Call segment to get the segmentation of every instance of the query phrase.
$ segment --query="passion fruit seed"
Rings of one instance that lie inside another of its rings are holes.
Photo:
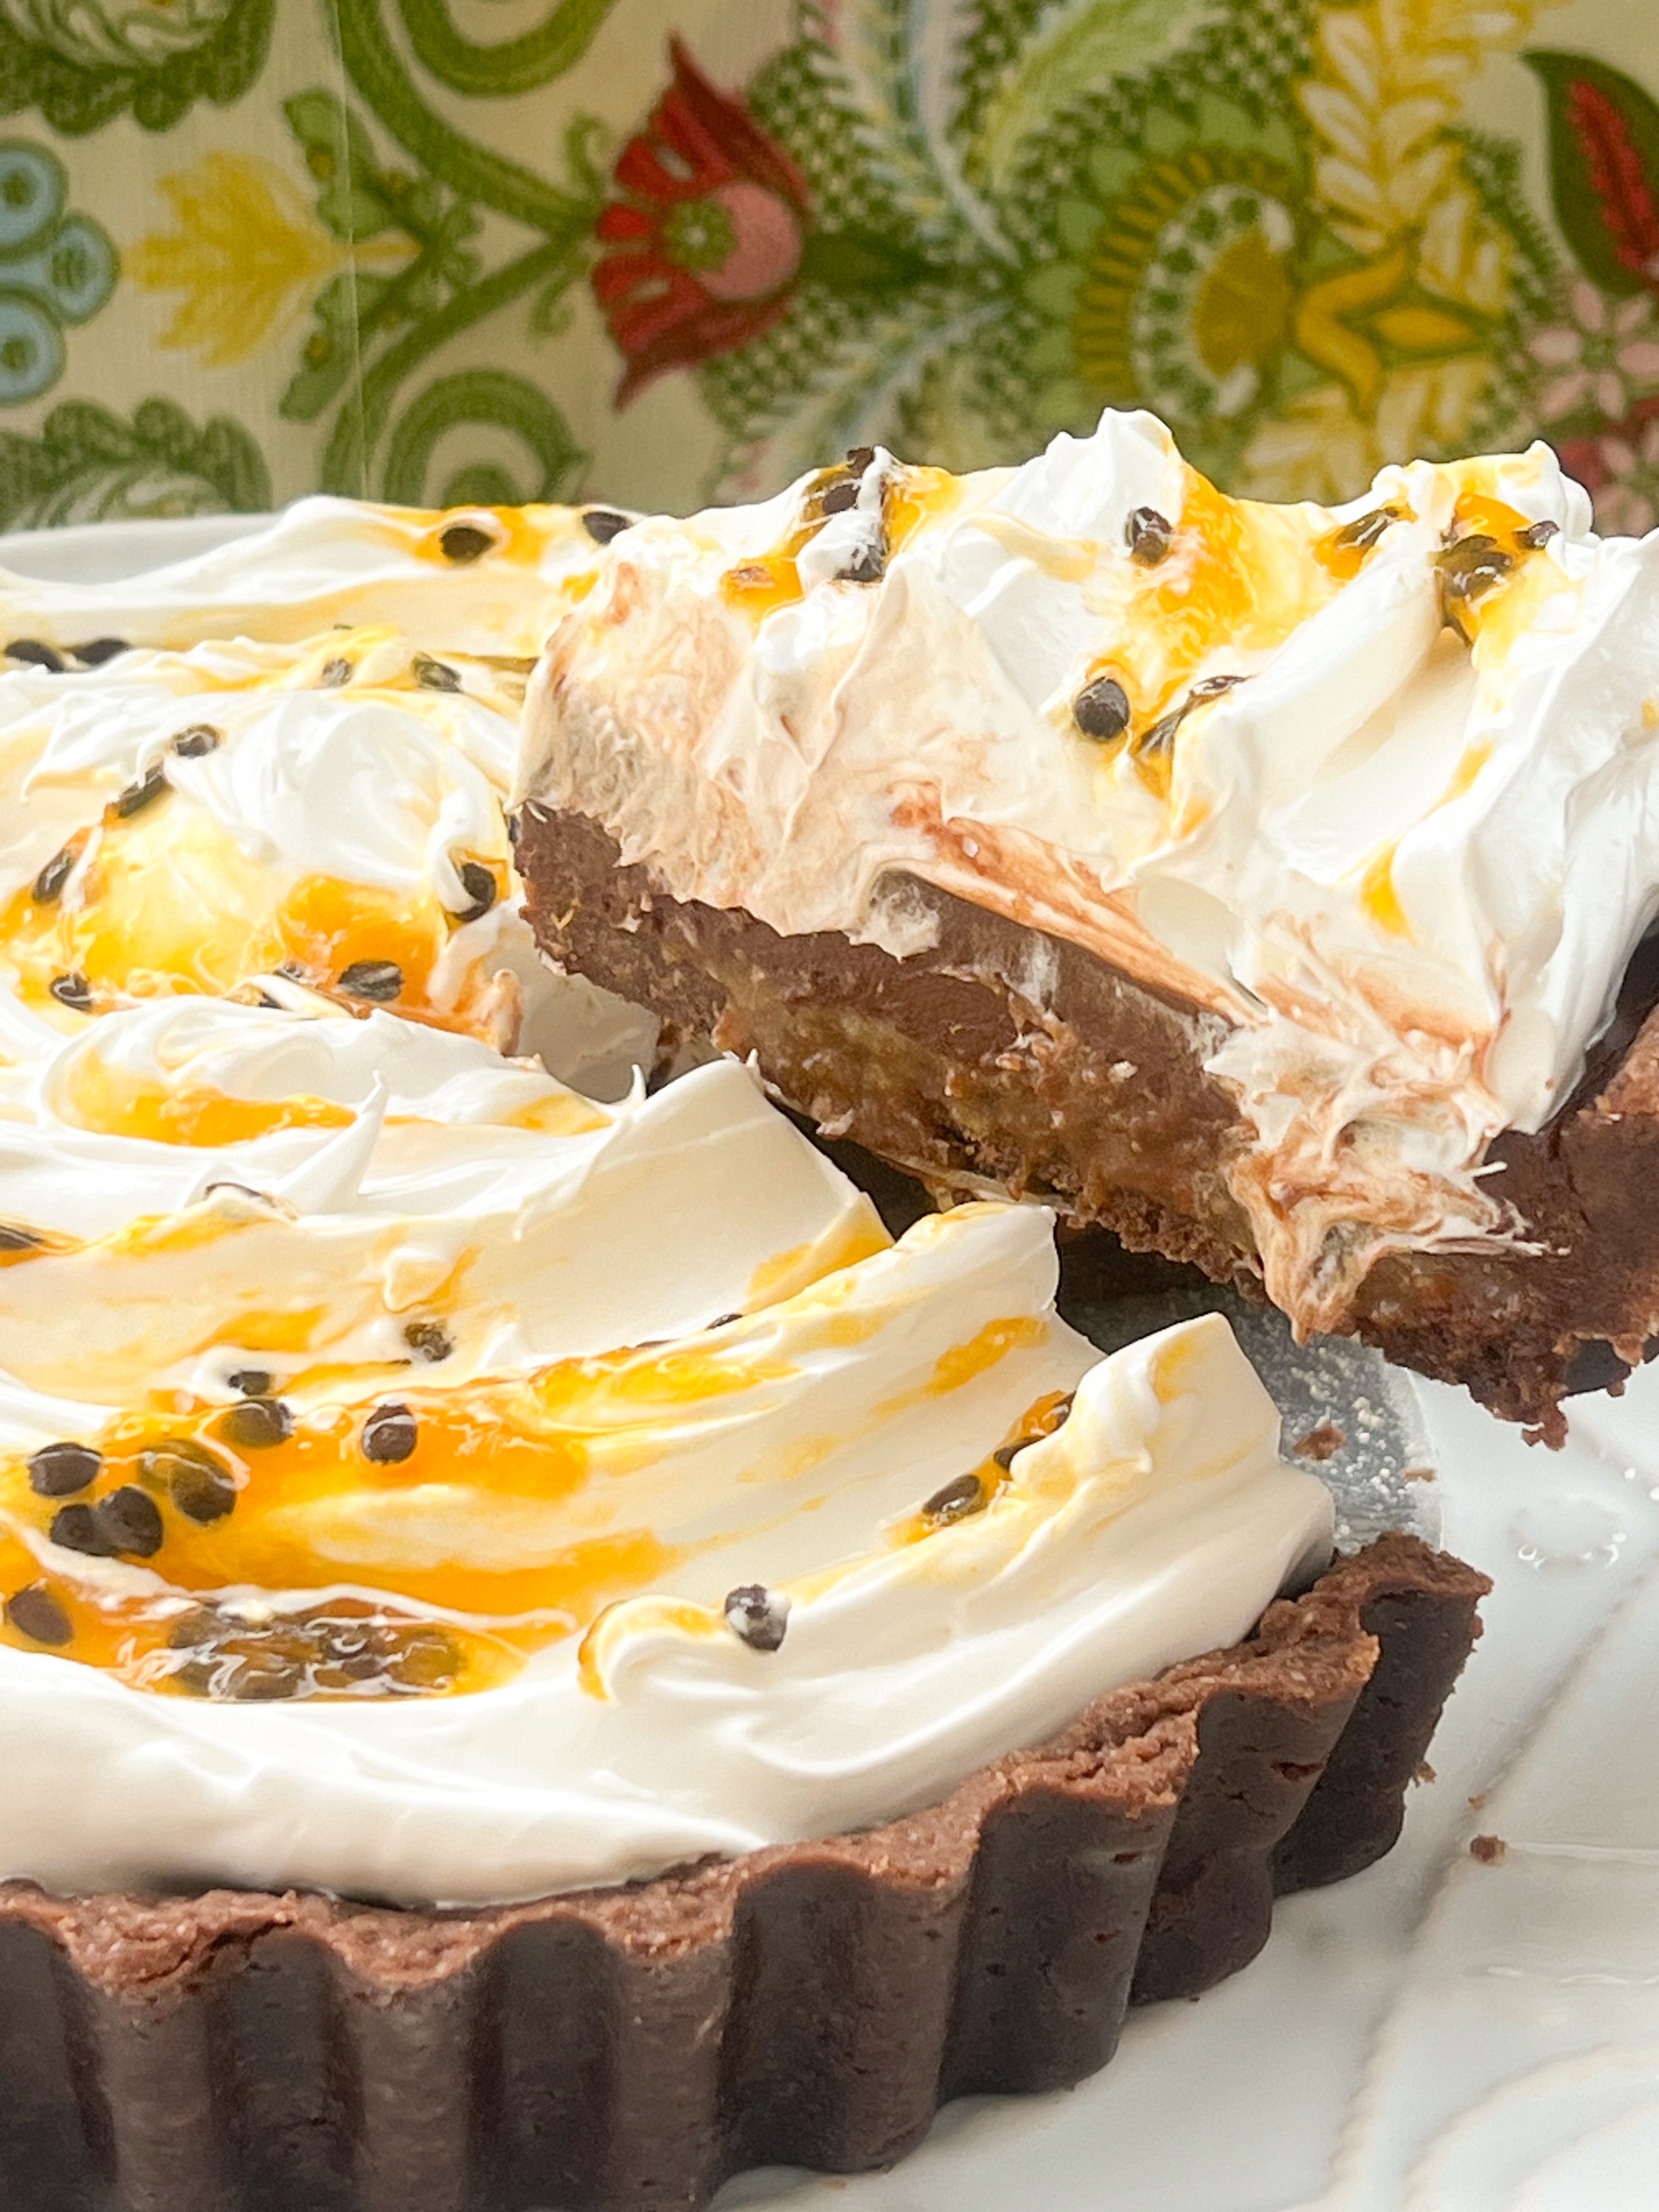
[[[775,1652],[785,1639],[790,1603],[786,1596],[758,1584],[734,1588],[725,1598],[722,1609],[727,1625],[738,1638],[757,1652]]]
[[[70,648],[74,658],[87,668],[98,667],[131,649],[128,641],[118,637],[107,636],[92,640]]]
[[[194,1467],[181,1467],[175,1476],[169,1492],[176,1509],[191,1522],[205,1527],[229,1516],[234,1510],[237,1498],[236,1486],[226,1470],[213,1472]]]
[[[392,1677],[398,1686],[419,1691],[435,1691],[446,1687],[460,1668],[460,1655],[452,1638],[436,1628],[421,1626],[404,1632],[397,1639],[391,1664]]]
[[[51,673],[64,672],[66,664],[62,657],[54,648],[40,641],[20,638],[9,643],[4,649],[6,657],[21,664],[36,666]]]
[[[1166,714],[1145,732],[1139,742],[1138,750],[1143,757],[1159,757],[1170,751],[1182,723],[1185,720],[1186,708],[1184,704]]]
[[[132,818],[159,799],[167,788],[165,769],[161,763],[158,763],[150,767],[143,776],[123,790],[112,803],[112,811],[116,818],[125,820]]]
[[[1334,533],[1332,542],[1335,548],[1345,550],[1368,550],[1376,544],[1394,523],[1401,519],[1400,510],[1386,506],[1367,512],[1343,526]]]
[[[876,452],[872,446],[861,445],[847,450],[844,464],[850,473],[861,477],[873,464]]]
[[[364,960],[350,963],[339,977],[339,988],[346,994],[378,1003],[389,1003],[398,999],[404,987],[403,971],[396,963],[381,960]]]
[[[822,510],[825,516],[850,510],[857,505],[860,488],[857,480],[843,478],[830,485],[823,493],[821,502]]]
[[[1128,725],[1131,714],[1130,703],[1123,686],[1111,677],[1099,677],[1084,687],[1073,701],[1073,714],[1077,727],[1083,735],[1103,743],[1119,737]]]
[[[205,1642],[216,1632],[219,1616],[210,1605],[194,1605],[178,1615],[172,1622],[167,1633],[167,1645],[175,1650],[193,1648]]]
[[[453,1347],[451,1339],[441,1324],[429,1321],[416,1321],[407,1324],[404,1330],[404,1340],[416,1355],[425,1361],[434,1364],[450,1358]]]
[[[82,971],[69,971],[54,978],[49,986],[50,995],[70,1010],[84,1013],[92,1011],[93,996],[89,981]]]
[[[1125,521],[1125,539],[1131,557],[1142,566],[1158,565],[1169,555],[1175,527],[1166,517],[1151,506],[1141,506],[1133,510]]]
[[[336,1668],[349,1681],[367,1680],[379,1672],[383,1662],[374,1624],[365,1618],[319,1621],[319,1656],[323,1666]]]
[[[252,1623],[224,1608],[198,1607],[173,1624],[167,1645],[185,1656],[169,1678],[176,1687],[204,1697],[240,1701],[269,1701],[329,1693],[359,1697],[439,1691],[447,1687],[462,1668],[462,1654],[451,1636],[435,1625],[368,1613],[312,1612]]]
[[[427,654],[416,654],[412,664],[412,672],[417,686],[437,691],[457,693],[463,689],[461,677],[455,669]]]
[[[365,1458],[376,1464],[397,1464],[407,1461],[413,1454],[418,1440],[418,1426],[415,1417],[406,1405],[389,1402],[378,1407],[366,1419],[362,1435],[362,1449]]]
[[[58,1498],[72,1496],[90,1486],[103,1468],[103,1457],[95,1449],[81,1442],[64,1441],[48,1443],[33,1454],[27,1463],[31,1488],[40,1496]]]
[[[447,526],[440,534],[439,544],[445,558],[457,565],[465,565],[476,561],[492,548],[495,541],[490,533],[473,524],[459,522]]]
[[[161,1548],[165,1531],[159,1509],[145,1492],[134,1486],[122,1486],[93,1504],[76,1503],[62,1506],[53,1516],[48,1533],[52,1544],[88,1556],[106,1558],[123,1555],[149,1557]]]
[[[1207,701],[1218,697],[1246,679],[1240,673],[1221,673],[1205,678],[1194,684],[1183,700],[1142,735],[1138,750],[1143,757],[1156,757],[1170,752],[1181,726],[1193,708]]]
[[[1006,1473],[1011,1469],[1014,1457],[1028,1445],[1057,1431],[1069,1417],[1073,1401],[1073,1396],[1069,1394],[1056,1403],[1048,1414],[1047,1426],[1036,1431],[1024,1434],[997,1448],[992,1455],[994,1463]]]
[[[31,896],[35,904],[45,905],[54,903],[59,897],[75,866],[76,855],[73,848],[66,845],[40,871],[33,883]]]
[[[354,672],[354,664],[349,658],[335,656],[321,665],[317,680],[319,688],[331,689],[344,687],[349,684]]]
[[[0,1254],[15,1254],[42,1249],[44,1240],[38,1233],[17,1224],[0,1223]]]
[[[863,585],[879,581],[885,571],[885,553],[880,545],[873,544],[860,547],[838,573],[840,580]]]
[[[207,1525],[223,1518],[234,1510],[238,1487],[229,1470],[203,1446],[190,1439],[177,1439],[150,1449],[141,1456],[140,1471],[144,1480],[164,1487],[178,1510],[198,1525]]]
[[[462,864],[459,871],[461,884],[471,903],[459,918],[466,923],[477,919],[494,908],[499,895],[499,887],[494,872],[481,861],[470,860]]]
[[[245,1398],[262,1398],[270,1395],[274,1379],[268,1370],[244,1369],[234,1371],[227,1377],[228,1386]]]
[[[1523,527],[1515,533],[1518,545],[1529,550],[1536,550],[1547,544],[1559,531],[1559,525],[1552,519],[1543,518]]]
[[[223,741],[223,732],[210,724],[200,723],[191,726],[179,733],[173,740],[172,750],[178,757],[192,760],[208,757],[218,749]]]
[[[597,543],[602,545],[610,544],[614,538],[630,526],[630,517],[619,512],[602,507],[592,507],[584,510],[581,516],[582,524],[588,535]]]
[[[48,1531],[50,1541],[62,1548],[94,1557],[108,1557],[111,1548],[105,1539],[92,1505],[78,1503],[62,1506],[52,1517]]]
[[[255,1651],[239,1656],[229,1668],[222,1670],[217,1693],[241,1702],[273,1702],[293,1698],[303,1686],[303,1663],[282,1653]]]
[[[1467,604],[1480,599],[1500,582],[1513,568],[1515,557],[1488,535],[1475,533],[1457,541],[1436,556],[1443,595],[1448,604]]]
[[[922,1516],[937,1526],[946,1526],[959,1522],[983,1510],[988,1501],[979,1475],[969,1473],[945,1485],[927,1499],[921,1509]]]
[[[72,1640],[73,1626],[61,1603],[41,1584],[32,1584],[19,1590],[5,1601],[4,1618],[9,1626],[37,1644],[51,1646],[64,1646]]]
[[[92,1510],[106,1546],[112,1553],[148,1558],[161,1549],[165,1533],[161,1515],[155,1503],[142,1488],[126,1484],[108,1493]]]
[[[217,1432],[223,1440],[242,1449],[257,1450],[270,1449],[286,1442],[295,1431],[295,1417],[291,1408],[280,1399],[259,1396],[246,1398],[222,1414],[217,1424]]]

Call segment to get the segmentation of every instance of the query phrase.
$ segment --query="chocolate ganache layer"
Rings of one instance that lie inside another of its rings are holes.
[[[617,842],[592,820],[526,808],[519,850],[532,926],[550,958],[658,1013],[674,1037],[755,1057],[775,1092],[833,1136],[849,1136],[946,1194],[994,1190],[1043,1200],[1069,1222],[1108,1227],[1131,1249],[1158,1251],[1245,1287],[1260,1285],[1260,1256],[1224,1171],[1250,1133],[1224,1085],[1204,1069],[1208,1018],[1062,939],[1024,927],[932,886],[907,881],[905,894],[938,924],[938,943],[902,958],[832,932],[784,937],[748,914],[668,896],[646,866],[621,866]],[[1380,1260],[1359,1288],[1356,1333],[1402,1364],[1468,1389],[1501,1418],[1536,1424],[1553,1442],[1563,1434],[1562,1398],[1617,1383],[1641,1360],[1659,1301],[1659,1225],[1644,1196],[1659,1158],[1659,1031],[1653,962],[1644,952],[1630,967],[1618,1017],[1563,1112],[1538,1133],[1506,1133],[1492,1145],[1507,1196],[1530,1224],[1526,1243],[1496,1250],[1398,1252]]]

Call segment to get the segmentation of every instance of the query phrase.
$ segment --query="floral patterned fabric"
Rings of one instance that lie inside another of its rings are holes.
[[[954,468],[1018,457],[1110,404],[1150,406],[1229,488],[1276,498],[1349,496],[1387,459],[1553,440],[1593,494],[1604,527],[1644,531],[1659,512],[1659,46],[1649,0],[0,0],[0,526],[261,506],[316,487],[421,502],[592,495],[659,507],[766,490],[846,446],[879,441]]]

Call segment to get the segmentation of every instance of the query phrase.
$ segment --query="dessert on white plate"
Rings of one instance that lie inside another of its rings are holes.
[[[1616,1379],[1659,1329],[1659,1247],[1600,1187],[1628,1179],[1653,1110],[1637,1050],[1610,1109],[1573,1093],[1613,1018],[1659,893],[1659,540],[1597,538],[1586,495],[1548,451],[1384,469],[1365,495],[1336,510],[1230,499],[1192,469],[1151,416],[1107,413],[1091,438],[1061,437],[1025,465],[955,477],[866,448],[761,504],[640,522],[553,635],[531,690],[521,797],[530,802],[526,863],[546,950],[678,1025],[748,1051],[790,1103],[946,1188],[1026,1189],[1220,1275],[1253,1275],[1303,1330],[1352,1329],[1558,1434],[1564,1392]],[[1613,1075],[1656,995],[1644,972],[1603,1075]]]

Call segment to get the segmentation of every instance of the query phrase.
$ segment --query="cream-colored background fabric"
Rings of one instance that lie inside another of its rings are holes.
[[[1233,486],[1278,496],[1351,493],[1383,458],[1552,436],[1593,488],[1610,527],[1647,527],[1659,501],[1659,43],[1650,0],[0,0],[0,526],[261,503],[319,485],[414,499],[586,494],[666,507],[775,483],[808,459],[873,437],[954,464],[1016,456],[1109,402],[1153,405],[1197,459]]]

